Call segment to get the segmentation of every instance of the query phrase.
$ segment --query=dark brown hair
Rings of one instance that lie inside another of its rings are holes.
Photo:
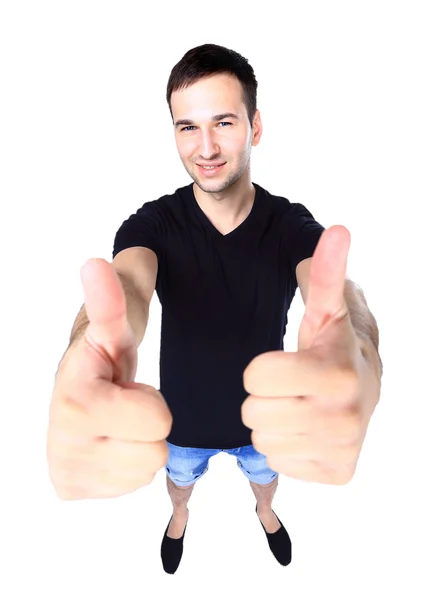
[[[221,73],[227,73],[237,77],[243,87],[243,101],[246,107],[251,127],[257,106],[257,82],[253,69],[246,58],[234,51],[219,45],[211,44],[205,44],[189,50],[173,68],[170,75],[167,86],[167,102],[173,119],[170,101],[171,93],[183,89],[205,77]]]

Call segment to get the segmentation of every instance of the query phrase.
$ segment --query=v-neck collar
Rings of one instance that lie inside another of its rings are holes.
[[[241,232],[249,228],[255,219],[258,210],[259,196],[259,186],[252,182],[255,189],[255,195],[252,207],[246,218],[233,230],[226,234],[221,233],[212,223],[199,205],[196,199],[193,188],[193,183],[189,185],[190,190],[189,197],[195,211],[198,216],[210,232],[218,239],[224,240],[229,239],[237,235]]]

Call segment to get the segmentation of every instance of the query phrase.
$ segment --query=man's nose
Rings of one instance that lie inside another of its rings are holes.
[[[200,155],[206,160],[210,160],[214,157],[219,155],[220,149],[214,138],[213,132],[208,131],[204,131],[201,136],[201,141],[199,151]]]

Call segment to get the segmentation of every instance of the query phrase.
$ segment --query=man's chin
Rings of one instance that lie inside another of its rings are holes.
[[[233,182],[229,179],[224,181],[204,181],[191,173],[190,175],[194,182],[203,192],[208,193],[221,193],[227,190],[231,186]]]
[[[204,192],[207,193],[220,193],[225,191],[225,190],[230,186],[226,184],[216,183],[216,182],[212,184],[210,183],[205,183],[205,184],[199,181],[195,180],[196,185]]]

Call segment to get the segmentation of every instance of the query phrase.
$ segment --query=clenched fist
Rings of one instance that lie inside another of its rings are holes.
[[[271,351],[259,355],[252,360],[244,371],[244,388],[250,393],[241,407],[242,422],[252,430],[251,441],[256,450],[265,455],[270,468],[285,475],[304,481],[343,485],[353,478],[370,419],[380,397],[381,371],[378,354],[372,343],[364,337],[359,337],[353,325],[344,294],[350,235],[347,229],[341,226],[332,226],[323,233],[311,261],[308,291],[304,317],[300,326],[297,352]],[[360,321],[365,320],[366,308],[359,307]]]
[[[166,465],[168,457],[166,439],[172,427],[172,416],[162,394],[152,386],[134,382],[137,366],[137,348],[134,334],[128,320],[125,293],[114,267],[102,259],[92,259],[85,264],[81,272],[87,316],[90,322],[83,337],[69,347],[58,369],[50,407],[47,441],[47,453],[50,477],[58,497],[64,500],[107,498],[122,496],[152,482],[157,471]]]

